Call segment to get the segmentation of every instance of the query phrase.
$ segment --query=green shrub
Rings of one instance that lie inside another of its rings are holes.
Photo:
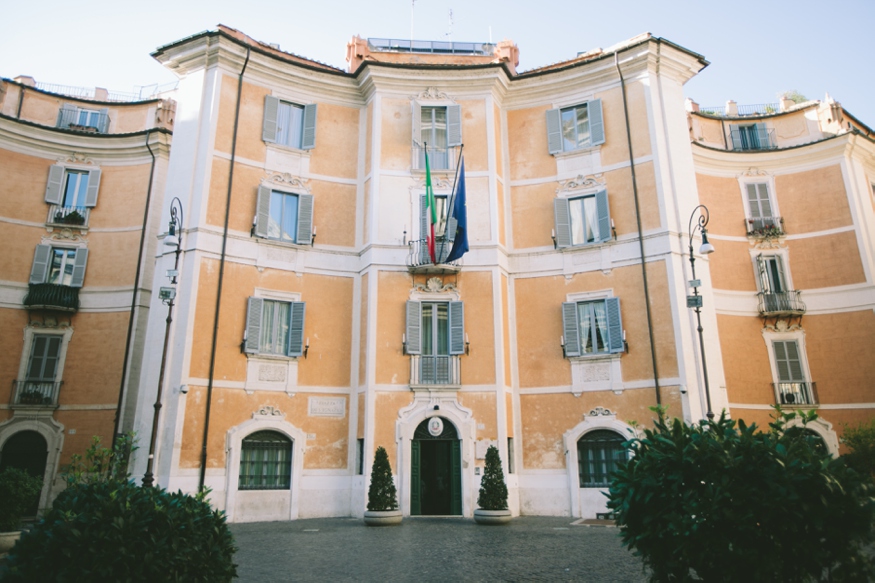
[[[127,481],[130,477],[128,470],[128,463],[131,455],[137,448],[135,435],[131,433],[119,435],[111,448],[101,447],[101,438],[93,435],[91,443],[85,454],[84,461],[82,455],[76,454],[71,455],[71,463],[63,469],[62,475],[68,486],[76,484],[109,481]]]
[[[769,432],[759,432],[755,426],[724,418],[689,426],[677,419],[667,422],[661,410],[654,429],[644,429],[644,437],[627,443],[635,455],[614,474],[607,505],[615,511],[624,544],[642,557],[654,581],[810,581],[828,577],[830,581],[872,581],[872,564],[862,548],[873,539],[872,527],[875,510],[872,489],[856,472],[824,452],[817,438],[800,431],[785,431],[786,423],[797,415],[779,411]],[[803,413],[804,423],[817,416]]]
[[[498,450],[495,446],[491,446],[487,449],[484,472],[481,482],[481,486],[479,491],[478,504],[483,510],[506,510],[508,507],[507,503],[508,493],[504,478],[501,461]]]
[[[0,532],[19,531],[21,517],[35,501],[42,489],[42,480],[37,477],[31,476],[24,470],[8,467],[0,475]]]
[[[859,473],[875,478],[875,418],[867,424],[861,424],[856,427],[845,427],[842,441],[850,451],[841,458]]]
[[[208,582],[229,581],[236,576],[236,566],[232,561],[235,546],[223,513],[211,509],[203,494],[193,497],[180,492],[170,493],[162,489],[138,487],[132,482],[109,479],[104,481],[72,484],[57,497],[52,508],[34,529],[25,533],[8,556],[8,581],[181,581]]]
[[[368,492],[368,500],[367,509],[370,511],[382,511],[395,510],[398,508],[397,499],[397,494],[393,479],[392,472],[387,452],[384,447],[379,446],[376,451],[371,473],[371,480]]]

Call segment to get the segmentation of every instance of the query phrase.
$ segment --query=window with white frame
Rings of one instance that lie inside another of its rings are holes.
[[[557,248],[564,248],[604,242],[610,240],[612,236],[612,231],[607,192],[603,190],[593,193],[567,197],[554,198],[555,242]]]
[[[67,129],[74,129],[89,128],[99,133],[107,133],[109,124],[109,117],[107,108],[97,110],[78,107],[71,104],[63,104],[59,112],[57,127]]]
[[[411,300],[406,303],[406,318],[405,351],[416,359],[411,384],[420,385],[430,385],[459,384],[458,356],[465,352],[464,316],[464,304],[460,301],[419,301]]]
[[[430,170],[446,170],[455,168],[455,147],[460,146],[462,142],[461,125],[461,107],[455,104],[447,105],[424,105],[414,102],[413,111],[413,125],[414,169],[425,170],[425,154],[427,150]]]
[[[623,444],[626,440],[624,436],[614,431],[603,429],[598,429],[584,434],[578,441],[579,484],[581,488],[594,487],[610,487],[611,475],[618,469],[620,464],[628,459],[627,451]]]
[[[817,403],[814,384],[807,379],[799,340],[795,339],[772,340],[772,348],[777,378],[775,385],[776,399],[780,404],[799,405],[808,405]]]
[[[774,148],[773,131],[768,129],[764,123],[752,123],[750,124],[738,124],[730,127],[730,133],[734,150],[748,151],[770,149]]]
[[[269,186],[262,185],[258,189],[255,218],[253,231],[256,236],[296,244],[308,245],[312,243],[313,195],[293,193],[273,189]]]
[[[88,255],[88,248],[67,248],[41,244],[36,247],[29,283],[34,284],[41,284],[45,283],[73,287],[83,287],[84,278]]]
[[[56,405],[64,364],[66,349],[73,332],[71,327],[56,329],[29,326],[25,329],[23,349],[15,384],[13,399],[13,405]]]
[[[547,130],[548,150],[550,154],[554,154],[588,148],[605,143],[604,125],[601,100],[597,99],[569,107],[547,110]]]
[[[251,354],[298,357],[302,355],[304,350],[304,336],[305,302],[294,302],[266,299],[258,297],[249,297],[248,304],[246,326],[246,335],[244,341],[244,352]]]
[[[49,177],[47,183],[44,201],[51,205],[49,215],[48,222],[76,225],[86,225],[90,209],[96,206],[98,196],[101,174],[101,169],[89,169],[67,168],[62,165],[52,165],[49,170]]]
[[[607,354],[625,352],[625,347],[619,302],[619,298],[612,297],[598,300],[570,302],[564,302],[562,305],[565,357],[576,357],[600,354]]]
[[[435,255],[437,263],[442,263],[449,254],[452,247],[452,239],[445,237],[445,233],[455,235],[457,222],[455,218],[447,216],[448,194],[435,194],[434,198],[437,221],[434,226],[435,244]],[[420,196],[420,210],[419,217],[420,233],[419,254],[421,263],[430,265],[431,259],[426,242],[430,226],[426,196],[423,192]]]
[[[748,211],[747,226],[747,234],[756,236],[777,235],[783,232],[781,217],[775,212],[775,205],[769,191],[769,184],[765,182],[745,184]]]
[[[255,432],[242,439],[240,462],[238,490],[290,490],[291,481],[292,441],[280,432],[266,430]]]
[[[769,295],[782,294],[788,292],[787,280],[784,269],[783,258],[779,255],[773,255],[759,254],[756,258],[758,273],[758,282],[761,290],[764,294]]]
[[[317,104],[300,105],[268,95],[265,99],[263,127],[263,141],[287,146],[298,149],[309,150],[315,147]]]

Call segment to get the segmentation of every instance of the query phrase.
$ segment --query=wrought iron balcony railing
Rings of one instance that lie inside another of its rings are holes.
[[[419,355],[410,355],[410,384],[412,388],[459,388],[461,384],[460,377],[460,355],[443,355],[439,356]]]
[[[775,392],[776,403],[782,405],[816,405],[818,401],[816,387],[816,383],[812,382],[781,382],[777,383],[771,383]]]
[[[773,293],[758,292],[759,303],[758,308],[761,316],[798,315],[804,314],[806,310],[806,305],[800,300],[801,291],[793,290],[787,292]]]
[[[382,52],[406,52],[421,53],[477,55],[490,56],[494,53],[495,45],[491,43],[456,42],[438,41],[425,41],[405,39],[368,38],[367,41],[370,49]]]
[[[29,309],[47,309],[61,311],[76,312],[79,308],[79,289],[81,288],[48,283],[41,284],[30,284],[28,293],[24,300],[24,305]]]
[[[779,216],[751,218],[745,219],[745,224],[746,232],[749,237],[754,237],[760,239],[765,239],[779,237],[785,235],[783,218]]]
[[[752,151],[776,149],[777,145],[774,136],[775,130],[757,126],[738,126],[730,128],[731,138],[734,150],[747,151]]]
[[[50,205],[46,223],[53,225],[61,225],[79,227],[87,227],[90,213],[90,207],[78,206]]]
[[[13,381],[12,406],[51,407],[57,407],[58,401],[58,395],[63,381],[49,381],[31,380],[17,381]]]
[[[407,264],[409,269],[437,267],[439,266],[443,269],[449,269],[456,272],[460,267],[460,260],[455,260],[447,263],[446,259],[452,249],[453,241],[447,240],[446,237],[437,237],[435,243],[435,260],[433,263],[428,250],[427,239],[412,240],[408,244],[409,250]]]
[[[412,169],[421,171],[425,171],[425,152],[428,152],[430,170],[435,171],[442,171],[446,170],[455,171],[457,164],[459,146],[442,147],[431,147],[425,148],[414,144],[412,148]]]

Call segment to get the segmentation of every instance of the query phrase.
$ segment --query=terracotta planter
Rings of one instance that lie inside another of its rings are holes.
[[[509,523],[512,518],[511,510],[494,510],[476,509],[474,512],[474,518],[476,523],[484,525],[501,525]]]
[[[19,539],[21,535],[21,531],[12,531],[10,532],[0,532],[0,554],[8,553]]]
[[[401,524],[402,520],[402,514],[400,509],[398,510],[380,511],[364,511],[364,521],[367,526],[389,526]]]

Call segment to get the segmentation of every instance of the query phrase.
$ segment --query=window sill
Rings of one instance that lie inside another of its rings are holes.
[[[417,384],[411,384],[410,387],[412,391],[447,392],[453,392],[461,390],[461,385],[457,384],[435,384],[431,385]]]
[[[282,152],[290,153],[294,153],[309,157],[311,150],[307,149],[302,149],[298,147],[294,146],[287,145],[275,142],[264,142],[268,149],[275,149]]]
[[[596,153],[600,151],[602,144],[599,145],[583,147],[571,150],[563,151],[552,154],[556,159],[563,158],[578,155],[585,154],[583,155],[589,154]]]

